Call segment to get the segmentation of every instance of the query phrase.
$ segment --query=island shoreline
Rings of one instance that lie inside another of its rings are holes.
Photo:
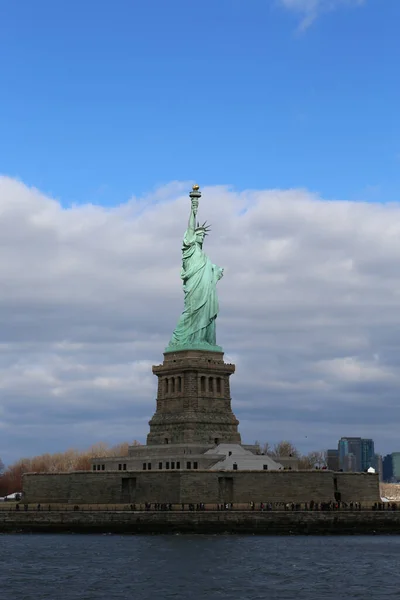
[[[185,511],[179,512],[141,511],[117,511],[63,510],[17,511],[13,512],[2,510],[0,514],[0,533],[73,533],[88,534],[92,533],[139,534],[213,534],[300,535],[355,535],[400,534],[400,511],[374,511],[370,510],[350,511],[222,511]]]

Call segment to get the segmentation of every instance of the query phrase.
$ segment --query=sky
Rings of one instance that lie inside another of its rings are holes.
[[[108,1],[0,0],[0,457],[8,464],[19,457],[88,446],[97,442],[144,441],[155,406],[156,384],[150,365],[159,363],[183,306],[180,272],[180,248],[190,205],[188,194],[194,181],[203,189],[198,216],[214,225],[203,249],[226,271],[218,285],[220,312],[217,323],[217,340],[237,369],[231,380],[233,406],[244,442],[290,440],[304,452],[335,446],[342,435],[373,437],[378,452],[400,451],[400,278],[400,79],[398,75],[400,2],[395,0],[188,0]]]

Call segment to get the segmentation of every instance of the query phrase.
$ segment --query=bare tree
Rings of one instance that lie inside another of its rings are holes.
[[[320,450],[318,451],[313,451],[308,454],[315,467],[320,468],[327,466],[326,454],[327,454],[325,450]]]
[[[5,466],[1,458],[0,459],[0,475],[4,472],[5,468]]]
[[[269,442],[264,442],[263,446],[262,447],[262,453],[266,455],[270,455],[272,452],[272,448]]]
[[[39,473],[56,472],[68,472],[78,470],[90,470],[91,466],[91,460],[94,458],[102,458],[108,456],[127,456],[129,446],[128,441],[111,447],[106,443],[100,442],[85,450],[69,449],[64,452],[50,454],[48,453],[30,458],[22,458],[17,461],[4,470],[4,465],[0,460],[0,474],[3,467],[4,473],[0,478],[0,495],[4,495],[22,491],[22,477],[24,473],[33,472]],[[139,445],[139,442],[134,441],[133,445]]]
[[[254,444],[257,454],[261,454],[262,450],[261,452],[261,445],[260,441],[256,440],[254,443]]]
[[[271,456],[278,458],[279,456],[284,457],[289,457],[300,458],[300,453],[292,443],[286,440],[276,443],[271,453]]]
[[[305,455],[300,457],[299,464],[298,463],[299,469],[313,469],[318,468],[320,469],[326,466],[326,451],[313,451]]]
[[[260,441],[256,440],[254,443],[255,448],[256,446],[256,452],[259,454],[271,455],[272,451],[271,445],[267,442],[261,443]]]

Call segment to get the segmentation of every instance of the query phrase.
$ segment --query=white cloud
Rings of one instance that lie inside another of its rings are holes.
[[[213,261],[226,268],[219,286],[221,312],[217,323],[218,341],[226,350],[226,360],[235,362],[238,370],[232,378],[233,407],[241,423],[242,438],[249,443],[259,438],[274,442],[284,435],[305,448],[332,445],[340,435],[372,435],[383,451],[396,450],[396,434],[392,424],[400,418],[399,396],[400,330],[400,205],[325,201],[304,190],[256,190],[238,192],[223,186],[203,189],[199,216],[212,222],[212,233],[206,240],[206,249]],[[7,177],[0,178],[0,426],[1,430],[0,455],[6,461],[27,454],[89,444],[102,439],[112,442],[146,437],[148,421],[155,409],[156,381],[150,366],[162,362],[162,354],[182,309],[183,299],[180,277],[180,245],[188,214],[187,183],[175,182],[142,199],[136,198],[115,208],[86,205],[64,208],[56,201]]]
[[[388,382],[396,385],[400,385],[400,377],[389,369],[377,365],[373,355],[372,360],[363,362],[355,357],[345,357],[322,361],[317,366],[322,372],[340,382],[351,382],[349,383],[370,382],[374,383],[383,382]]]
[[[300,30],[305,30],[311,25],[320,14],[334,10],[341,7],[350,7],[361,6],[366,0],[278,0],[281,6],[301,16]]]

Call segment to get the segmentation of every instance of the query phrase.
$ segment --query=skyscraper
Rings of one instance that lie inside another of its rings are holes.
[[[373,465],[376,471],[379,475],[379,481],[382,482],[383,480],[383,460],[381,455],[379,454],[375,454],[374,461],[374,465]]]
[[[388,483],[392,482],[393,478],[393,461],[392,454],[387,454],[383,459],[383,481]]]
[[[343,465],[343,471],[348,472],[356,472],[359,470],[357,466],[357,461],[356,456],[352,453],[350,452],[344,456]]]
[[[361,438],[357,437],[343,437],[338,441],[339,459],[339,464],[340,468],[344,471],[361,471]],[[350,454],[353,457],[349,457]]]
[[[371,439],[361,439],[361,471],[365,471],[371,467],[375,468],[375,456],[374,441]]]
[[[336,449],[328,449],[327,452],[327,466],[329,470],[338,471],[339,469],[339,451]]]
[[[367,439],[359,437],[343,437],[338,441],[339,461],[339,467],[345,471],[355,471],[359,472],[366,471],[370,466],[375,467],[375,458],[374,443],[372,439]]]
[[[391,456],[392,456],[392,465],[393,473],[392,477],[395,482],[400,482],[400,452],[393,452]]]

